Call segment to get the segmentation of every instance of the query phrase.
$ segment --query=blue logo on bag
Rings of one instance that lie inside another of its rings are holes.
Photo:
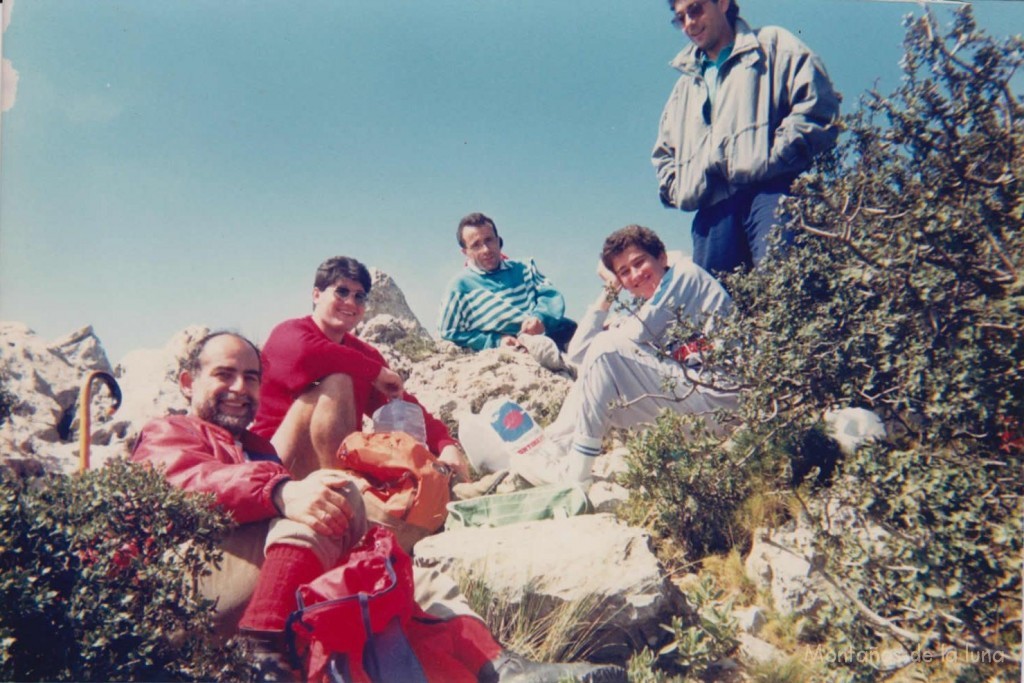
[[[492,427],[504,442],[514,442],[534,428],[534,422],[528,413],[516,403],[506,401],[497,411],[491,423]]]

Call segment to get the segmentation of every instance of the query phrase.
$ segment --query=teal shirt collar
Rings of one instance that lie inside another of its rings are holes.
[[[495,271],[485,271],[479,268],[470,261],[467,260],[466,267],[471,271],[480,275],[486,276],[487,275],[492,275],[498,272],[504,271],[510,269],[511,265],[507,263],[507,258],[503,256],[500,261],[499,266]]]
[[[719,51],[717,59],[713,60],[702,50],[698,50],[697,56],[702,74],[710,67],[720,68],[729,58],[732,54],[735,43],[734,41]]]

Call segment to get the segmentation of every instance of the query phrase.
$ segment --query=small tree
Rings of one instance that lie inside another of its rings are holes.
[[[73,477],[56,476],[27,482],[0,474],[0,680],[175,680],[246,679],[250,673],[239,648],[219,645],[212,635],[212,605],[196,594],[196,580],[219,555],[216,545],[228,527],[226,517],[211,508],[209,499],[171,488],[158,473],[117,459],[106,467]]]
[[[1024,404],[1024,111],[1010,85],[1024,58],[1023,39],[994,40],[978,31],[968,6],[958,12],[945,37],[930,14],[908,21],[903,85],[891,97],[869,92],[861,111],[846,119],[841,145],[798,183],[788,207],[798,243],[782,257],[769,258],[758,271],[727,278],[737,311],[718,328],[719,350],[710,360],[745,387],[739,416],[745,426],[725,452],[720,443],[687,443],[685,463],[708,462],[746,483],[752,471],[777,478],[768,486],[787,487],[793,467],[788,457],[831,407],[858,406],[874,410],[888,424],[890,438],[845,460],[833,486],[797,490],[816,531],[823,573],[837,596],[831,608],[834,647],[867,652],[886,640],[898,642],[911,652],[954,647],[978,669],[1019,666],[1024,451],[1020,434]],[[878,672],[860,662],[857,669],[829,674],[872,681]],[[661,466],[679,467],[667,448]]]
[[[890,442],[861,452],[844,465],[845,483],[823,494],[818,510],[843,510],[848,523],[838,528],[824,513],[815,514],[828,576],[845,599],[834,608],[844,628],[840,644],[868,650],[884,635],[913,650],[947,645],[987,654],[990,661],[1020,658],[1021,452],[1010,436],[1024,412],[1024,227],[1021,184],[1024,179],[1024,110],[1009,88],[1024,56],[1020,38],[999,43],[979,33],[968,8],[959,12],[947,36],[941,36],[930,14],[908,24],[903,86],[890,98],[871,92],[864,110],[848,120],[849,139],[817,174],[803,179],[790,209],[805,238],[793,254],[758,273],[731,281],[742,314],[727,330],[743,348],[731,368],[751,386],[746,414],[759,417],[755,431],[780,433],[805,426],[831,405],[859,405],[877,411],[894,431]],[[871,545],[854,531],[872,525],[886,531],[885,542]]]

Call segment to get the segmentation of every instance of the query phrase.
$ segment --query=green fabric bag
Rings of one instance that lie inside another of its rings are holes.
[[[498,527],[519,522],[566,518],[589,511],[589,502],[582,488],[577,485],[553,484],[502,494],[488,495],[470,499],[450,502],[447,506],[449,512],[446,529],[472,527]]]

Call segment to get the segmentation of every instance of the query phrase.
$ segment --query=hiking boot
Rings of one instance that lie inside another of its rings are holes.
[[[561,683],[567,681],[576,681],[580,683],[628,683],[626,671],[622,667],[608,664],[594,664],[585,662],[569,663],[544,663],[531,661],[520,655],[510,651],[504,651],[499,657],[487,664],[478,679],[483,683]]]
[[[250,655],[250,663],[256,673],[256,680],[261,683],[298,682],[303,680],[302,672],[292,668],[285,652],[284,631],[254,631],[242,630],[241,639],[247,644]]]

